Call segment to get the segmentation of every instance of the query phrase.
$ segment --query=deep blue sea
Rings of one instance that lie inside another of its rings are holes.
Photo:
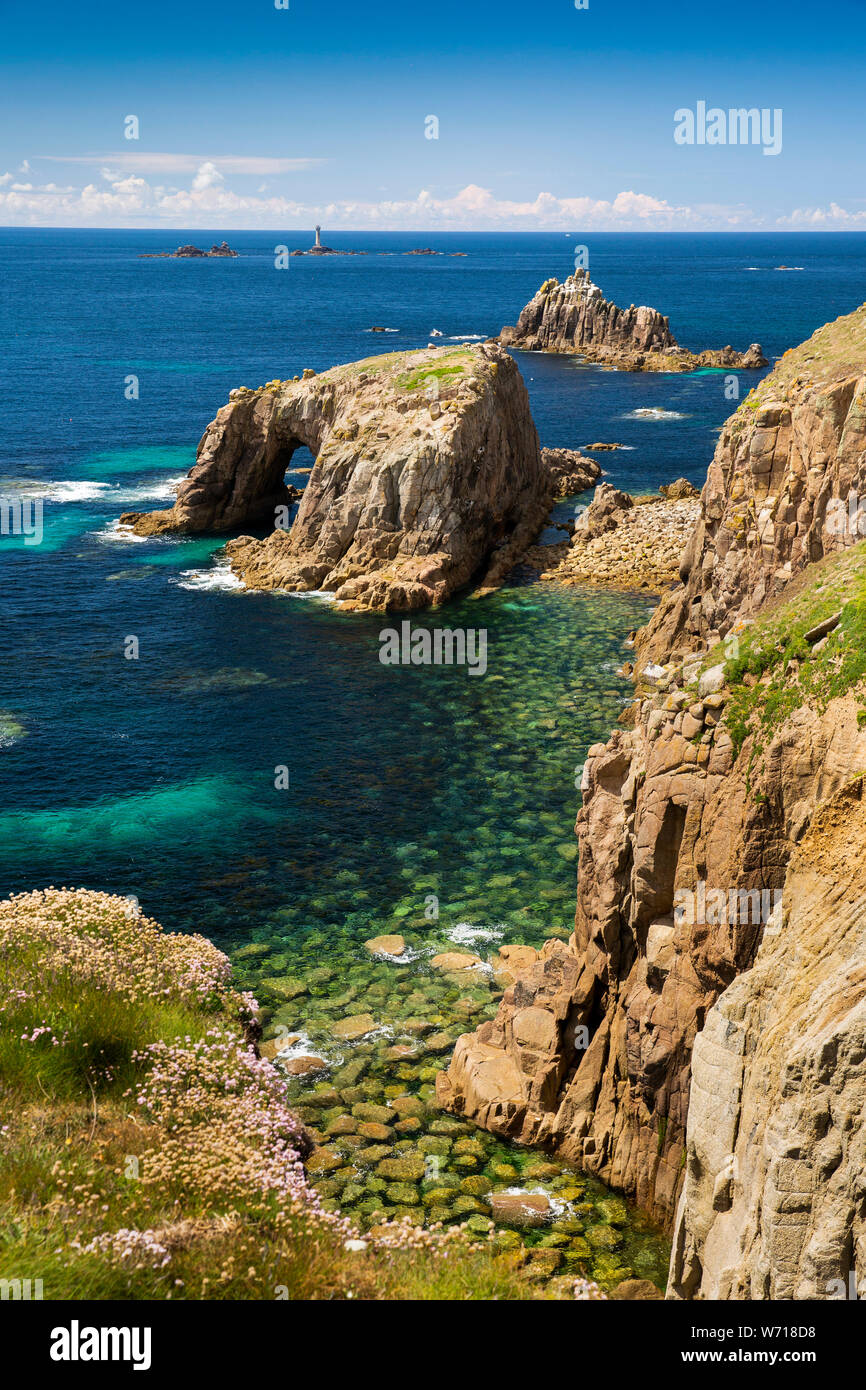
[[[53,884],[128,893],[168,929],[204,932],[232,953],[240,982],[257,993],[269,1043],[281,1036],[324,1068],[289,1084],[291,1101],[325,1147],[317,1182],[322,1199],[367,1229],[387,1214],[486,1222],[486,1191],[524,1181],[554,1202],[550,1240],[568,1242],[564,1268],[593,1275],[607,1290],[635,1274],[665,1286],[669,1244],[641,1214],[611,1203],[602,1187],[479,1133],[451,1149],[468,1125],[436,1115],[433,1084],[459,1033],[494,1015],[501,986],[486,967],[455,977],[431,966],[433,953],[568,937],[575,909],[577,787],[589,744],[606,737],[631,692],[619,675],[626,632],[650,616],[650,598],[516,581],[484,600],[460,598],[412,623],[487,629],[487,674],[472,678],[465,667],[385,667],[378,660],[382,617],[338,612],[323,598],[244,592],[232,586],[217,537],[129,540],[115,529],[121,511],[168,505],[204,430],[232,389],[389,351],[499,332],[548,276],[569,274],[580,235],[327,234],[326,241],[370,256],[290,260],[288,270],[275,269],[275,246],[309,246],[312,233],[0,231],[0,499],[43,498],[45,535],[38,546],[0,534],[0,894]],[[596,236],[589,241],[591,275],[613,301],[651,304],[668,314],[679,341],[692,348],[761,342],[771,359],[865,298],[866,236]],[[579,447],[606,440],[626,447],[600,456],[612,482],[639,493],[684,474],[700,486],[726,414],[725,374],[639,375],[598,370],[566,358],[518,353],[542,444]],[[424,1157],[425,1183],[386,1184],[373,1164],[389,1147],[356,1152],[355,1135],[329,1143],[331,1121],[344,1121],[360,1098],[382,1104],[409,1090],[425,1115],[392,1151]],[[241,254],[233,260],[140,260],[140,253],[227,239]],[[366,939],[399,931],[408,949],[397,964],[368,953]],[[345,1042],[335,1024],[347,1014],[370,1016],[359,1042]],[[410,257],[400,253],[424,245],[463,256]],[[761,374],[740,374],[743,395]]]
[[[668,314],[680,342],[692,348],[761,342],[771,359],[865,297],[865,235],[324,234],[331,246],[370,251],[369,256],[290,260],[288,270],[274,269],[275,246],[309,246],[312,233],[5,230],[0,230],[0,494],[45,497],[45,537],[38,547],[0,536],[2,806],[0,810],[0,889],[3,893],[49,883],[98,887],[133,894],[168,927],[202,930],[227,943],[269,939],[355,942],[407,918],[430,892],[438,896],[442,931],[461,923],[492,924],[510,940],[541,939],[549,929],[567,930],[573,916],[575,779],[589,743],[605,736],[629,692],[616,673],[624,634],[651,611],[647,597],[515,586],[483,601],[449,604],[448,622],[488,628],[489,674],[472,680],[463,669],[385,668],[378,661],[380,618],[339,613],[320,600],[232,591],[219,564],[219,539],[123,541],[112,527],[120,511],[169,504],[172,485],[192,464],[200,434],[232,389],[389,350],[425,346],[434,328],[448,338],[490,335],[515,317],[545,277],[570,273],[575,244],[588,241],[592,276],[615,302],[651,304]],[[542,444],[581,447],[601,438],[628,446],[602,458],[612,482],[640,492],[682,475],[701,485],[721,422],[731,409],[720,374],[638,375],[600,371],[565,358],[519,354]],[[147,260],[138,253],[226,239],[241,252],[237,260]],[[467,256],[408,257],[402,251],[424,245]],[[289,790],[275,789],[275,767],[289,768]],[[124,398],[128,376],[138,377],[139,399]],[[124,656],[129,636],[138,638],[138,660]],[[634,416],[648,406],[667,413],[661,419]],[[742,374],[743,394],[759,374]]]

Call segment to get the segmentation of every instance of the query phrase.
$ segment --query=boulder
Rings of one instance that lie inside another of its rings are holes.
[[[521,1193],[492,1193],[489,1199],[491,1215],[494,1221],[506,1225],[527,1228],[541,1227],[547,1223],[552,1213],[549,1199],[543,1194]]]
[[[367,950],[372,954],[393,957],[399,957],[404,954],[406,947],[404,939],[400,934],[379,936],[371,939],[364,943]]]
[[[576,450],[561,448],[544,448],[541,452],[542,461],[550,474],[555,496],[560,498],[584,492],[601,477],[601,466],[594,460]]]

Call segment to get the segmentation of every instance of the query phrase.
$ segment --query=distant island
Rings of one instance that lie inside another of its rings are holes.
[[[173,252],[147,253],[140,253],[140,258],[233,258],[238,256],[238,252],[230,248],[224,240],[218,245],[214,244],[208,252],[194,245],[183,245]]]
[[[315,244],[307,250],[299,249],[293,250],[290,254],[294,256],[302,256],[306,255],[315,256],[340,255],[367,255],[369,252],[352,250],[337,250],[321,243],[321,228],[318,224],[315,228]]]
[[[323,244],[321,240],[321,228],[318,224],[315,229],[315,244],[307,250],[297,248],[289,253],[292,257],[309,256],[350,255],[369,255],[371,252],[346,249],[335,249]],[[446,253],[429,248],[416,248],[402,253],[403,255],[424,256],[432,256],[445,255]],[[446,254],[459,257],[467,257],[467,252],[454,252]],[[379,251],[378,255],[393,255],[398,253],[390,251]]]

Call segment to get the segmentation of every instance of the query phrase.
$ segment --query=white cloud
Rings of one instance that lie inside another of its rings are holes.
[[[100,171],[101,183],[91,181],[79,188],[16,182],[11,174],[0,176],[0,222],[10,225],[110,226],[249,229],[311,226],[318,222],[333,229],[560,230],[578,233],[591,230],[689,230],[762,227],[766,221],[744,206],[674,204],[644,192],[625,189],[609,200],[587,196],[561,196],[545,191],[528,200],[500,199],[489,189],[471,183],[451,196],[438,196],[426,188],[409,199],[341,200],[315,204],[305,203],[268,191],[268,184],[259,184],[256,192],[237,192],[226,183],[226,166],[219,158],[204,159],[190,168],[189,188],[151,182],[131,157],[111,157]],[[849,213],[833,202],[828,209],[798,209],[777,223],[812,228],[866,225],[866,213]],[[173,160],[189,160],[189,156],[165,156]]]
[[[204,162],[196,173],[191,186],[192,192],[201,192],[209,188],[218,187],[224,183],[224,176],[212,162]]]
[[[815,230],[826,229],[853,229],[866,226],[866,211],[849,212],[832,200],[828,208],[797,208],[790,214],[777,220],[779,224]]]
[[[303,170],[325,163],[323,159],[306,157],[284,158],[257,156],[213,155],[126,150],[121,152],[68,156],[45,155],[38,158],[63,163],[89,165],[104,165],[111,168],[135,170],[144,173],[170,173],[179,174],[198,171],[203,164],[214,164],[225,174],[262,176]]]

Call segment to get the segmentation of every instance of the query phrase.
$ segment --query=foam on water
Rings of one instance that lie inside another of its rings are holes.
[[[502,939],[505,929],[504,925],[490,926],[481,926],[468,923],[460,923],[445,931],[444,935],[452,942],[456,944],[473,944],[480,941],[491,942]]]
[[[660,407],[640,407],[620,417],[624,419],[655,420],[677,420],[690,418],[685,413],[664,409]]]
[[[246,591],[242,581],[232,571],[229,564],[214,564],[210,569],[204,570],[192,569],[181,571],[179,577],[170,581],[184,589],[192,591]]]
[[[333,602],[335,599],[335,591],[318,590],[316,591],[297,591],[282,589],[273,591],[277,596],[295,599],[310,600],[319,600],[323,602]]]
[[[121,526],[118,520],[114,520],[98,530],[88,533],[101,542],[116,543],[129,543],[127,544],[153,542],[156,538],[148,536],[141,536],[136,533],[128,526]]]

